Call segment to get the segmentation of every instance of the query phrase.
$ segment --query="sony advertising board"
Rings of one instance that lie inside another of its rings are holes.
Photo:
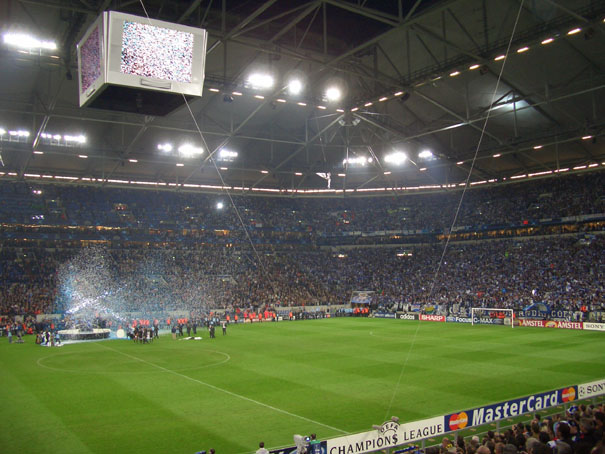
[[[577,385],[578,391],[578,398],[583,399],[605,394],[605,379],[596,381],[583,384]]]
[[[361,454],[389,448],[427,438],[438,436],[444,433],[444,416],[440,416],[419,421],[401,424],[392,421],[388,421],[381,425],[380,429],[367,432],[340,437],[333,439],[327,440],[327,454]]]
[[[583,329],[587,330],[604,331],[605,331],[605,323],[584,322],[583,325]]]
[[[512,418],[526,413],[535,411],[558,405],[576,400],[577,392],[577,386],[569,387],[516,399],[460,412],[445,416],[445,428],[446,432],[485,424],[507,418]]]

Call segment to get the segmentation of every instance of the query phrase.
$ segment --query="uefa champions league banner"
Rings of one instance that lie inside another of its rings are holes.
[[[477,426],[508,418],[519,416],[525,413],[532,413],[539,410],[559,405],[568,402],[575,401],[578,394],[578,386],[574,386],[569,387],[547,392],[532,395],[512,400],[451,414],[445,416],[445,428],[446,432],[453,431],[469,427]]]
[[[373,452],[382,449],[389,449],[403,444],[415,442],[427,438],[441,435],[445,433],[444,426],[444,417],[440,416],[419,421],[402,424],[392,421],[387,421],[374,430],[362,433],[345,436],[327,440],[327,454],[359,454]]]

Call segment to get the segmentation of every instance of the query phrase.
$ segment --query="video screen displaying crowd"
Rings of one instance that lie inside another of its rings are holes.
[[[589,236],[581,225],[577,230],[583,234],[452,242],[443,258],[444,244],[434,235],[427,235],[425,243],[391,247],[332,248],[323,246],[322,238],[333,233],[415,228],[430,232],[443,231],[448,225],[461,192],[360,199],[323,199],[234,197],[252,242],[239,224],[232,207],[216,210],[217,195],[52,185],[33,187],[24,182],[0,182],[0,220],[4,227],[0,233],[0,314],[38,314],[64,312],[70,303],[61,287],[60,270],[93,243],[107,254],[106,266],[111,268],[118,281],[128,282],[123,310],[154,313],[183,309],[195,314],[218,308],[227,311],[348,304],[353,290],[374,290],[373,305],[390,310],[405,310],[413,305],[432,305],[445,312],[466,313],[471,306],[520,309],[538,301],[570,311],[605,312],[605,239],[596,229]],[[519,224],[541,219],[591,215],[592,221],[605,211],[605,172],[468,191],[457,225],[473,226]],[[564,222],[577,227],[581,222],[572,219]]]

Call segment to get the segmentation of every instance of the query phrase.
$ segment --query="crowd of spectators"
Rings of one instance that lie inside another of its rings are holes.
[[[573,406],[563,414],[556,414],[542,418],[538,412],[529,424],[518,423],[511,428],[501,432],[488,431],[482,439],[476,435],[464,439],[461,435],[455,438],[447,437],[443,438],[440,446],[426,449],[426,454],[582,454],[605,454],[604,424],[605,420],[605,406],[583,405]]]
[[[474,306],[521,309],[539,301],[569,311],[605,312],[605,240],[598,235],[585,236],[554,235],[544,238],[451,242],[446,251],[436,235],[428,236],[423,244],[389,247],[328,248],[320,239],[353,231],[371,233],[378,230],[417,229],[427,232],[444,231],[451,221],[460,192],[358,199],[328,199],[233,197],[248,231],[243,230],[231,205],[217,211],[215,204],[220,196],[174,192],[50,185],[34,190],[24,182],[0,182],[0,245],[0,314],[36,314],[66,311],[73,302],[74,285],[87,285],[88,296],[100,295],[120,301],[121,311],[155,313],[184,309],[197,314],[214,309],[232,310],[348,304],[353,290],[375,291],[373,304],[389,310],[405,310],[418,305],[461,315]],[[573,226],[582,223],[582,216],[598,217],[604,211],[605,172],[596,172],[582,175],[469,190],[456,226],[515,225],[540,220],[578,216],[561,221]],[[93,250],[87,246],[100,242],[104,245]],[[84,241],[73,241],[74,235],[84,235]]]
[[[34,187],[24,182],[0,182],[0,221],[12,225],[2,235],[6,238],[15,237],[16,226],[45,226],[44,230],[30,228],[27,233],[31,237],[54,239],[58,235],[70,235],[81,239],[96,238],[148,241],[175,238],[179,241],[226,243],[241,243],[246,242],[282,244],[289,243],[302,244],[317,243],[328,237],[387,231],[443,233],[451,227],[461,194],[460,189],[428,194],[391,194],[380,197],[357,197],[316,199],[283,197],[255,197],[233,194],[233,207],[224,195],[194,194],[185,192],[48,185]],[[478,187],[467,190],[455,227],[479,230],[491,226],[495,227],[533,225],[542,222],[559,222],[563,218],[605,213],[605,192],[594,188],[605,188],[605,171],[552,179],[488,187]],[[217,202],[223,202],[223,209],[217,209]],[[70,226],[69,230],[56,228]]]
[[[553,307],[576,312],[585,306],[589,312],[605,312],[605,237],[595,237],[588,241],[569,236],[531,240],[501,240],[450,244],[442,259],[443,245],[410,246],[403,254],[400,248],[355,248],[345,251],[303,248],[287,250],[210,247],[195,249],[131,249],[117,250],[93,249],[49,250],[38,248],[3,250],[0,272],[0,313],[34,313],[63,312],[71,306],[74,287],[96,284],[90,292],[120,301],[121,310],[154,313],[175,310],[204,311],[208,309],[236,309],[347,304],[354,290],[374,290],[376,303],[397,310],[405,310],[414,305],[455,308],[457,313],[472,307],[510,308],[518,310],[537,302],[545,302]],[[92,268],[77,263],[91,264],[91,253],[105,257]],[[77,281],[66,281],[66,264]]]

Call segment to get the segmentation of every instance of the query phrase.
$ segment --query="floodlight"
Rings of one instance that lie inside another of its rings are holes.
[[[519,48],[517,51],[517,53],[523,53],[529,50],[529,47],[527,46],[526,46]]]
[[[224,208],[224,206],[223,202],[217,202],[216,207],[219,211],[220,210]]]
[[[5,134],[6,132],[6,130],[2,128],[0,128],[0,136]]]
[[[581,30],[581,28],[575,28],[567,32],[567,35],[573,35],[579,33]]]
[[[64,135],[63,139],[64,138],[65,142],[74,142],[79,143],[81,144],[86,142],[86,137],[82,135],[75,136],[69,135]],[[52,137],[56,140],[60,140],[60,135],[56,134],[58,135],[56,135]]]
[[[203,153],[203,149],[201,147],[197,147],[189,143],[179,146],[178,151],[181,156],[186,157],[193,157],[191,156],[199,155]]]
[[[222,149],[219,153],[219,159],[222,160],[233,160],[233,159],[237,158],[238,154],[237,152],[226,149]]]
[[[262,89],[266,89],[271,88],[274,84],[274,80],[272,76],[268,74],[264,73],[252,73],[248,78],[248,82],[253,88]]]
[[[9,130],[8,132],[9,136],[18,137],[29,137],[30,135],[29,131],[23,130]]]
[[[336,101],[340,100],[342,94],[341,90],[338,87],[332,86],[328,88],[327,89],[325,94],[328,101]]]
[[[424,159],[429,159],[433,158],[433,154],[430,150],[426,149],[427,150],[422,150],[418,155],[419,158]]]
[[[493,59],[496,61],[504,60],[507,57],[504,55],[500,55],[496,57]]]
[[[51,41],[45,41],[37,39],[30,35],[22,34],[4,33],[4,43],[6,44],[24,49],[28,49],[30,50],[35,49],[56,50],[57,46],[55,42]]]
[[[297,95],[301,93],[303,88],[303,84],[301,80],[299,79],[292,79],[288,84],[288,90],[291,95]]]
[[[474,64],[470,66],[469,69],[470,70],[474,70],[479,68],[481,66],[478,64]]]
[[[554,40],[554,38],[547,38],[541,41],[542,46],[543,45],[545,45],[553,42]]]
[[[174,149],[173,148],[172,144],[168,143],[162,143],[164,144],[159,144],[157,145],[157,149],[161,151],[170,152]]]
[[[370,157],[358,156],[360,157],[355,157],[345,158],[343,161],[343,165],[357,165],[364,166],[367,164],[372,162],[372,158]]]
[[[387,163],[396,165],[400,165],[404,163],[407,159],[407,155],[403,152],[399,151],[397,151],[385,156],[384,161]]]

